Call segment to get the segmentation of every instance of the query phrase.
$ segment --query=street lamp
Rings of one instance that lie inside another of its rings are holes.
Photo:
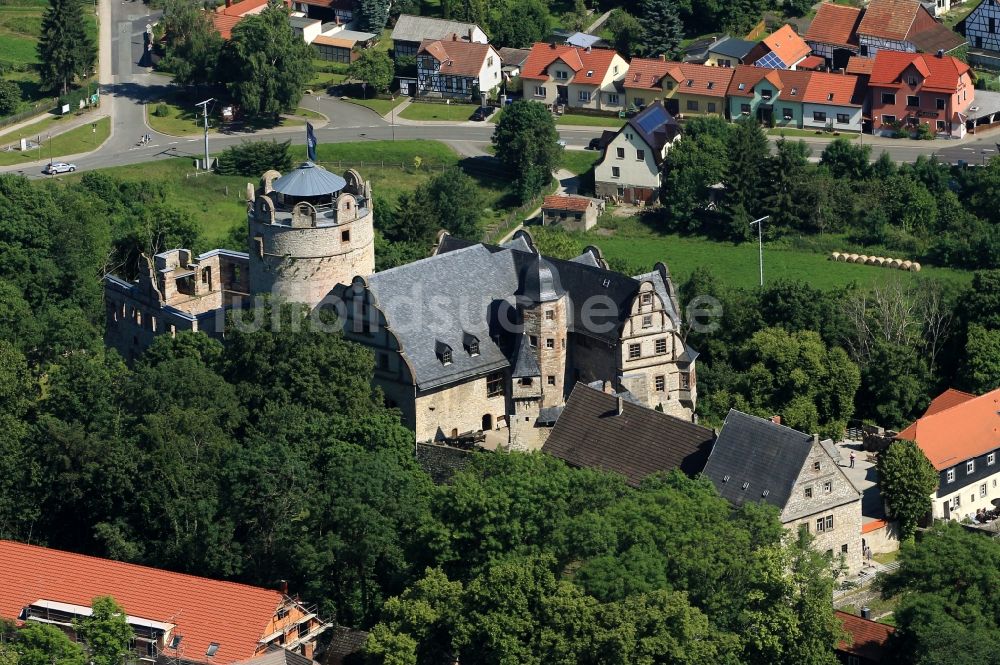
[[[757,225],[758,229],[759,251],[759,264],[760,286],[763,287],[763,265],[762,242],[762,230],[763,222],[771,217],[768,215],[755,220],[750,223],[750,227]]]

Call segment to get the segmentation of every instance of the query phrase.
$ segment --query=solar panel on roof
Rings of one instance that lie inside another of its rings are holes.
[[[657,128],[667,122],[668,118],[666,110],[661,105],[650,106],[648,110],[636,118],[636,122],[643,131],[647,133],[651,133]]]
[[[759,59],[756,64],[759,66],[767,68],[786,69],[787,67],[783,61],[773,52],[771,52]]]

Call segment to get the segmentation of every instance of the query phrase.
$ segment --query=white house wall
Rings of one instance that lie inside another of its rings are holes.
[[[607,146],[604,158],[595,168],[595,181],[613,183],[627,187],[638,187],[658,189],[660,185],[660,173],[653,156],[653,150],[627,125]],[[644,150],[644,158],[640,160],[636,158],[636,150]],[[618,178],[613,176],[613,166],[620,169]],[[624,149],[624,157],[618,158],[617,154],[618,148]]]
[[[860,132],[862,125],[862,111],[861,107],[831,105],[812,103],[803,103],[802,123],[804,128],[823,129],[830,125],[834,131],[849,131]],[[826,120],[821,122],[814,120],[814,112],[821,112],[826,113]],[[837,114],[847,114],[849,122],[845,123],[837,122]]]

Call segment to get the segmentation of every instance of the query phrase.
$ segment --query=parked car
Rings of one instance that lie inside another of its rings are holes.
[[[74,172],[76,169],[76,165],[70,163],[57,162],[53,163],[50,163],[43,169],[43,173],[50,175],[69,172]]]
[[[558,140],[557,141],[557,145],[562,146],[560,147],[566,148],[567,144],[567,143],[564,139],[560,139]]]
[[[597,137],[590,140],[587,147],[588,150],[602,150],[602,137]]]
[[[473,114],[471,118],[474,121],[484,121],[491,116],[495,112],[495,108],[491,106],[480,106]]]

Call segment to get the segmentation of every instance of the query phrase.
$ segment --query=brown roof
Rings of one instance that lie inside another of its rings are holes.
[[[568,45],[554,45],[543,42],[534,44],[528,57],[522,66],[521,79],[548,80],[547,68],[557,60],[563,60],[578,76],[573,76],[572,83],[579,84],[600,85],[617,54],[615,50],[594,48],[586,49]],[[593,71],[593,75],[589,77],[584,75],[589,71]]]
[[[706,96],[725,97],[727,89],[733,76],[733,69],[726,67],[716,67],[692,63],[666,63],[670,65],[667,73],[676,83],[678,87],[678,92]]]
[[[628,483],[635,486],[651,474],[678,469],[692,476],[702,472],[715,438],[713,431],[681,419],[614,396],[579,383],[575,387],[542,450],[574,466],[606,470],[622,474]],[[622,413],[617,412],[621,403]]]
[[[793,65],[811,53],[811,49],[805,42],[794,30],[790,25],[786,24],[763,39],[763,43],[789,67]]]
[[[807,41],[844,46],[858,46],[856,30],[862,16],[862,9],[828,2],[821,4],[804,37]]]
[[[659,58],[652,59],[638,58],[632,58],[624,80],[624,87],[628,89],[659,90],[661,80],[673,63],[667,62]]]
[[[836,609],[835,614],[842,623],[845,631],[853,637],[852,645],[841,641],[837,646],[837,650],[849,654],[855,655],[873,662],[880,662],[887,658],[886,643],[895,630],[892,626],[868,620]]]
[[[857,85],[857,77],[847,74],[837,74],[825,72],[812,72],[802,101],[809,103],[816,103],[842,106],[859,105],[854,103],[853,99]]]
[[[491,45],[460,40],[456,34],[449,40],[423,40],[418,50],[418,56],[427,53],[436,59],[440,63],[440,73],[445,74],[470,77],[477,77],[480,73],[484,64],[492,49]]]
[[[777,77],[780,81],[780,85],[775,85],[780,91],[780,98],[786,100],[806,101],[805,99],[809,84],[815,72],[807,70],[781,70],[774,73],[771,78]]]
[[[896,436],[897,440],[914,440],[937,470],[942,470],[1000,447],[1000,388],[984,395],[962,401],[946,393],[938,397],[939,402],[923,416],[911,424]],[[954,402],[950,407],[947,402]]]
[[[906,41],[921,6],[919,0],[872,0],[866,10],[857,29],[857,33],[891,40]]]
[[[541,208],[546,209],[562,210],[576,212],[584,212],[595,201],[589,197],[573,195],[549,195],[544,198]]]
[[[874,59],[857,56],[851,56],[848,61],[845,71],[850,74],[863,75],[870,75],[874,65]]]
[[[826,61],[823,57],[815,55],[809,55],[797,64],[797,69],[801,69],[814,70],[824,66]]]
[[[940,23],[935,23],[919,30],[914,30],[909,39],[918,50],[930,54],[935,54],[940,50],[948,53],[967,44],[966,40],[961,36]]]
[[[353,49],[357,42],[351,39],[340,38],[332,36],[318,35],[313,41],[313,43],[323,45],[339,47],[349,49]]]

